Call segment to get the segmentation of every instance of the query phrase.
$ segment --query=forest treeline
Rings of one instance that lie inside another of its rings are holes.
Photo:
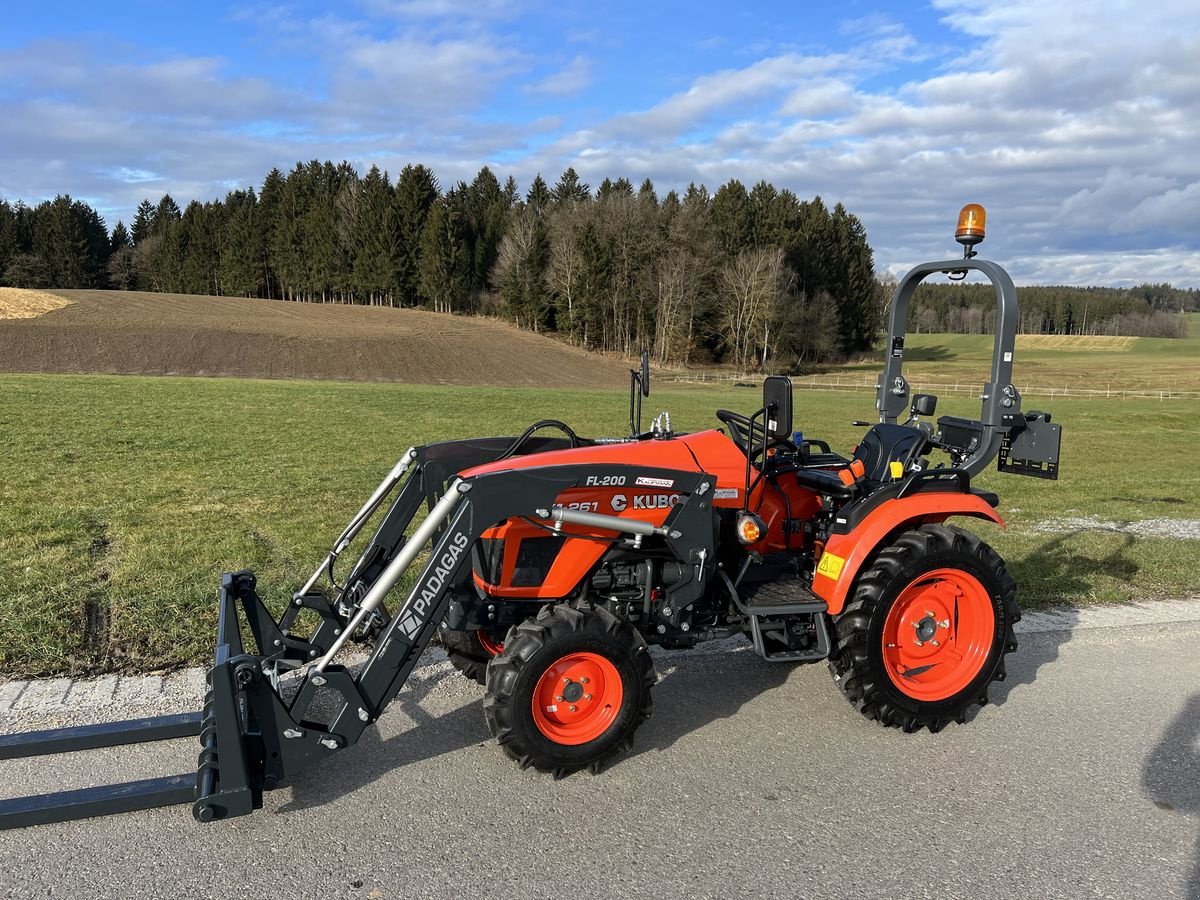
[[[1112,335],[1162,337],[1186,337],[1186,323],[1179,312],[1200,311],[1200,290],[1176,288],[1169,284],[1147,284],[1126,289],[1104,287],[1030,286],[1018,288],[1020,318],[1018,328],[1020,333],[1069,335]],[[975,283],[965,284],[923,283],[915,291],[909,314],[909,329],[914,332],[976,334],[994,334],[995,292],[991,285]]]
[[[407,165],[395,180],[375,166],[361,177],[350,164],[313,161],[268,173],[259,189],[231,190],[223,200],[192,201],[182,211],[170,194],[140,203],[130,227],[119,221],[110,233],[93,207],[64,195],[33,207],[0,199],[0,283],[23,287],[132,289],[312,302],[382,305],[502,316],[529,330],[552,332],[583,347],[629,354],[644,346],[664,365],[724,361],[741,368],[798,369],[873,349],[893,286],[876,280],[871,249],[862,222],[839,203],[830,210],[819,196],[805,201],[762,180],[749,189],[734,179],[711,193],[702,184],[659,197],[653,184],[606,179],[594,190],[569,168],[551,186],[539,175],[522,196],[512,176],[502,184],[489,167],[443,191],[430,168]],[[1147,284],[1136,289],[1021,288],[1022,332],[1174,334],[1182,325],[1168,310],[1197,308],[1197,292]],[[913,331],[990,332],[995,298],[986,285],[921,286],[909,322]]]
[[[374,166],[362,177],[348,163],[312,162],[268,173],[260,189],[233,190],[222,200],[190,203],[182,210],[170,195],[140,204],[130,229],[119,221],[109,236],[99,215],[86,204],[64,196],[32,207],[0,201],[0,270],[6,283],[30,287],[98,287],[408,307],[503,316],[530,330],[554,332],[579,346],[630,354],[645,346],[664,364],[725,360],[741,367],[793,368],[871,349],[879,333],[883,301],[864,227],[850,211],[759,182],[749,190],[735,179],[711,194],[703,185],[659,197],[651,181],[605,180],[594,190],[569,168],[552,187],[539,175],[522,196],[513,177],[503,183],[485,166],[474,179],[442,191],[431,169],[407,165],[395,181]]]

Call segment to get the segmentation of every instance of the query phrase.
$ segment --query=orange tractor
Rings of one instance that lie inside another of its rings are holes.
[[[39,798],[0,808],[0,825],[12,826],[187,801],[201,821],[248,813],[282,780],[352,744],[394,698],[436,631],[457,667],[486,686],[485,719],[503,751],[522,765],[562,774],[603,765],[650,715],[654,668],[648,645],[683,648],[744,634],[765,659],[782,663],[827,661],[837,685],[864,716],[911,731],[962,721],[1005,673],[1004,655],[1015,650],[1016,587],[1000,557],[976,535],[946,522],[956,516],[1001,523],[996,495],[974,488],[972,479],[997,457],[1001,471],[1056,478],[1061,428],[1042,412],[1023,412],[1011,375],[1017,308],[1014,284],[1000,265],[975,258],[973,247],[983,236],[982,208],[968,206],[959,222],[965,257],[915,266],[898,284],[876,405],[879,416],[848,457],[792,430],[792,382],[776,375],[765,380],[762,407],[748,415],[718,409],[722,429],[675,434],[664,412],[643,432],[640,405],[650,389],[646,357],[631,376],[629,437],[586,439],[560,421],[540,421],[520,435],[428,444],[408,450],[353,519],[280,617],[272,614],[259,598],[249,571],[223,576],[217,644],[205,708],[201,713],[5,739],[0,756],[200,734],[199,773]],[[982,272],[996,289],[995,355],[978,420],[934,415],[936,397],[911,394],[902,371],[906,312],[915,287],[928,275]],[[334,570],[340,555],[386,504],[373,535],[343,577]],[[355,670],[335,661],[348,639],[370,642],[370,658]],[[386,601],[418,558],[424,563],[388,609]],[[316,620],[315,628],[299,628],[301,612]]]

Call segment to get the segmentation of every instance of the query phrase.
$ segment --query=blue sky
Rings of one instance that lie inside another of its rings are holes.
[[[932,3],[553,3],[536,0],[363,0],[341,3],[206,4],[128,0],[123,4],[63,3],[13,4],[0,27],[0,196],[33,203],[64,191],[94,203],[111,224],[129,217],[140,199],[171,192],[181,204],[260,182],[266,170],[313,158],[347,159],[363,170],[373,162],[395,173],[407,162],[424,162],[448,185],[487,164],[525,186],[539,171],[551,182],[569,165],[594,185],[605,177],[652,178],[661,194],[692,182],[759,181],[844,203],[864,220],[881,273],[953,251],[949,235],[958,206],[976,200],[990,209],[988,255],[1008,265],[1020,283],[1129,283],[1152,280],[1200,287],[1200,18],[1191,2],[1049,4],[1041,0],[936,0]]]

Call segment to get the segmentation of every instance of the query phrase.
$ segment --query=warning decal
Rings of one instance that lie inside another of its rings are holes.
[[[818,574],[822,575],[832,580],[837,580],[842,571],[846,561],[845,559],[829,552],[825,552],[822,556],[817,570]]]

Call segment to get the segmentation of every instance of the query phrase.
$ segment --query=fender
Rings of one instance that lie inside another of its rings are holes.
[[[943,492],[927,492],[902,499],[887,501],[869,514],[852,533],[831,535],[818,562],[813,581],[813,592],[827,603],[830,615],[840,614],[860,570],[888,536],[906,525],[916,526],[929,523],[940,523],[953,516],[968,516],[985,519],[1005,527],[1005,523],[985,500],[974,494]]]

